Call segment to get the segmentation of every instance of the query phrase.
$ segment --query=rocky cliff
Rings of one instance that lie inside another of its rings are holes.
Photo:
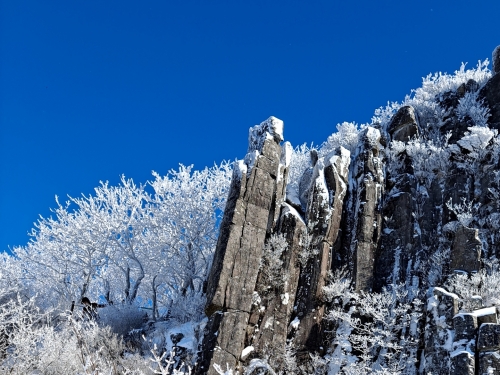
[[[496,308],[500,302],[487,287],[498,271],[500,215],[500,56],[498,47],[494,52],[492,73],[481,68],[452,76],[431,79],[433,94],[422,99],[418,92],[404,103],[387,110],[371,123],[356,130],[354,143],[346,138],[334,138],[317,149],[307,150],[307,160],[299,165],[298,150],[283,140],[283,121],[273,117],[250,129],[248,150],[244,159],[235,163],[233,179],[211,270],[206,285],[206,313],[208,318],[196,373],[219,374],[225,367],[247,373],[362,373],[364,366],[380,373],[500,374],[500,330]],[[396,343],[391,343],[387,332],[393,332]]]

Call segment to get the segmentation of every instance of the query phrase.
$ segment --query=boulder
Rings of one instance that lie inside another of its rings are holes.
[[[415,111],[413,107],[409,106],[402,106],[393,117],[390,122],[388,126],[388,131],[391,136],[392,140],[406,142],[414,137],[418,137],[419,133],[419,126],[417,116]]]

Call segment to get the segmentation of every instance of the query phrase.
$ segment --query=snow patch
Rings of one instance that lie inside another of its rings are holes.
[[[283,305],[288,305],[289,301],[289,293],[283,293],[285,294],[281,294],[281,300]]]
[[[291,162],[292,157],[293,153],[293,148],[290,142],[286,141],[282,146],[282,149],[280,163],[281,164],[287,168],[288,168]]]
[[[271,116],[267,120],[263,121],[260,125],[255,125],[249,129],[249,144],[247,153],[249,153],[255,150],[261,152],[265,140],[275,139],[276,141],[281,142],[283,139],[283,122],[275,117]]]
[[[293,321],[290,323],[290,327],[291,327],[296,330],[299,328],[300,321],[298,317],[295,317]]]
[[[234,163],[234,170],[235,176],[237,176],[240,181],[242,177],[242,176],[247,174],[247,166],[244,161],[245,160],[236,160]]]
[[[241,356],[241,360],[244,360],[256,349],[252,346],[248,346],[242,350]]]
[[[440,292],[441,294],[457,299],[459,299],[458,295],[454,293],[449,292],[442,288],[438,287],[434,287],[433,289]]]
[[[283,129],[284,125],[283,121],[273,116],[271,116],[263,123],[266,123],[271,131],[271,134],[276,137],[281,141],[284,139],[283,136]]]
[[[247,167],[247,175],[250,174],[260,154],[261,153],[257,150],[253,150],[253,151],[248,152],[245,157],[244,161]]]
[[[305,223],[303,219],[296,209],[287,203],[283,203],[283,215],[291,215],[295,217],[305,225]]]
[[[261,298],[258,292],[254,291],[252,295],[252,304],[257,306],[260,305],[261,301]]]
[[[465,353],[470,357],[474,357],[474,355],[468,351],[463,349],[464,348],[460,348],[450,353],[450,357],[452,358],[460,354]]]
[[[274,322],[274,318],[273,317],[269,317],[271,318],[268,318],[264,326],[265,329],[271,328],[273,326]]]
[[[496,307],[494,306],[492,307],[485,308],[477,310],[476,310],[473,312],[471,314],[477,317],[479,317],[489,315],[496,315]]]
[[[196,322],[188,322],[178,326],[168,329],[164,333],[165,341],[167,352],[172,351],[175,346],[184,348],[191,352],[196,352],[198,345],[198,339],[196,338],[197,324]],[[182,336],[181,340],[175,344],[172,341],[172,336],[181,334]],[[161,338],[157,337],[156,339],[157,341]],[[161,341],[157,343],[161,346]],[[206,321],[202,322],[202,323],[206,324]]]
[[[474,314],[472,313],[459,313],[455,315],[454,318],[459,318],[463,320],[464,318],[465,320],[465,316],[474,316]]]

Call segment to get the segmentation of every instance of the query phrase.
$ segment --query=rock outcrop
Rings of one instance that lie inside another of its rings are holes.
[[[458,313],[458,306],[459,296],[448,292],[441,288],[434,288],[432,297],[428,300],[428,304],[426,318],[425,341],[425,358],[426,368],[432,369],[432,373],[441,374],[449,374],[451,363],[450,354],[452,351],[452,344],[454,337],[453,324],[455,315]]]
[[[495,76],[498,73],[500,73],[500,46],[497,46],[494,50],[492,54],[492,71]]]
[[[419,135],[419,127],[418,123],[417,116],[413,107],[409,106],[402,106],[394,116],[388,126],[388,131],[391,136],[392,141],[393,140],[405,142]]]
[[[382,147],[380,143],[381,135],[379,130],[368,126],[361,136],[361,143],[357,159],[353,167],[352,177],[350,209],[353,216],[352,220],[353,236],[350,240],[351,246],[351,257],[353,263],[355,290],[371,291],[373,287],[373,274],[375,262],[375,255],[382,229],[381,203],[384,190],[384,176],[382,159],[380,153]]]
[[[227,364],[233,368],[237,368],[244,347],[247,328],[252,307],[252,299],[255,289],[266,237],[274,226],[276,204],[283,195],[283,186],[285,179],[284,171],[286,167],[281,164],[282,121],[272,117],[261,124],[250,129],[248,154],[244,162],[240,162],[235,166],[232,183],[212,267],[207,282],[207,305],[206,312],[209,319],[209,333],[205,334],[204,349],[199,369],[216,374],[213,364]]]
[[[489,129],[500,129],[500,55],[498,47],[494,54],[493,76],[487,80],[465,79],[456,89],[440,93],[427,108],[435,111],[431,116],[418,106],[403,105],[385,124],[376,123],[362,128],[356,135],[358,142],[352,154],[341,146],[309,151],[310,164],[301,166],[299,174],[290,166],[293,150],[290,144],[283,143],[283,122],[273,117],[250,129],[249,146],[245,159],[235,163],[233,178],[212,267],[206,285],[206,314],[208,318],[196,373],[218,374],[215,365],[240,370],[268,366],[278,373],[323,373],[310,360],[315,355],[330,360],[330,374],[348,363],[363,363],[364,357],[350,346],[366,333],[351,324],[373,327],[374,317],[354,300],[345,301],[340,294],[327,303],[323,293],[332,273],[341,270],[351,282],[350,290],[358,295],[383,292],[387,288],[397,294],[403,284],[405,292],[398,303],[406,307],[411,300],[416,311],[405,312],[406,323],[399,323],[399,335],[413,338],[413,359],[404,365],[426,374],[479,374],[500,373],[500,333],[496,310],[476,295],[468,296],[472,311],[463,310],[463,296],[440,287],[456,273],[471,280],[475,274],[485,278],[482,268],[488,258],[500,257],[500,167],[500,140],[494,131],[477,130],[472,136],[470,128],[477,127],[475,113],[464,111],[465,100],[475,100],[489,111],[488,124]],[[378,353],[374,348],[372,354],[378,358],[375,365],[382,369],[387,351],[406,350],[392,343]],[[352,320],[347,324],[325,316],[334,309],[338,318],[348,311]],[[437,124],[428,124],[432,116],[440,118]],[[289,173],[297,179],[290,184]],[[428,302],[420,308],[419,300]],[[329,343],[336,342],[335,351]]]
[[[477,229],[468,228],[460,224],[460,228],[456,231],[452,245],[451,256],[451,270],[467,271],[468,273],[480,271],[480,260],[482,244],[479,238],[479,234]]]
[[[490,111],[490,116],[488,122],[491,128],[499,130],[500,128],[500,74],[496,73],[486,84],[479,92],[479,98],[484,101]]]
[[[307,352],[319,350],[322,343],[322,321],[325,311],[324,302],[322,298],[323,288],[326,284],[328,272],[331,268],[332,258],[332,249],[338,237],[341,222],[343,202],[347,192],[350,157],[350,152],[343,148],[339,148],[323,158],[319,159],[314,168],[313,174],[309,188],[307,211],[305,216],[307,225],[307,242],[305,252],[302,256],[299,283],[295,305],[295,318],[301,323],[294,337],[295,346],[299,352]]]
[[[244,160],[236,163],[235,170],[214,259],[207,283],[207,302],[206,313],[209,317],[198,371],[216,375],[214,365],[228,365],[232,368],[238,368],[250,359],[259,355],[272,353],[273,366],[283,367],[283,357],[288,336],[293,337],[295,348],[307,354],[320,348],[322,341],[322,319],[326,310],[322,295],[331,266],[333,246],[337,239],[341,222],[344,197],[347,193],[350,153],[342,147],[314,161],[306,192],[301,195],[307,197],[305,212],[301,213],[284,201],[288,163],[286,153],[290,151],[287,143],[280,149],[281,133],[275,129],[282,126],[280,120],[271,118],[250,130],[249,150]],[[279,251],[272,247],[273,240],[281,236],[287,243],[274,260],[279,262],[279,268],[265,269],[272,266],[261,260],[274,255],[263,253]]]

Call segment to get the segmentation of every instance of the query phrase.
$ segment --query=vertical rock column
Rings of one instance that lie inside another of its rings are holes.
[[[351,254],[353,262],[355,287],[357,291],[371,291],[373,284],[375,254],[380,237],[382,226],[381,201],[384,190],[384,181],[382,161],[379,154],[382,147],[380,143],[381,135],[379,130],[372,127],[367,127],[361,136],[363,141],[353,168],[353,184],[351,190],[352,194],[350,207],[351,213],[354,217],[352,221],[352,229],[355,233],[351,241]]]
[[[394,170],[388,168],[386,186],[387,192],[384,202],[383,215],[385,219],[379,247],[375,262],[373,290],[379,293],[385,285],[405,282],[410,285],[409,279],[412,265],[416,263],[416,258],[419,236],[418,225],[414,214],[417,210],[416,198],[418,193],[418,187],[417,180],[414,175],[411,159],[404,150],[399,156],[403,165],[404,171]],[[419,134],[419,127],[415,110],[410,106],[406,106],[399,109],[392,119],[388,127],[388,131],[393,141],[406,142]]]
[[[322,343],[322,329],[321,325],[325,310],[322,295],[328,272],[331,268],[332,256],[332,247],[337,239],[341,221],[344,198],[347,192],[350,160],[350,152],[342,147],[318,160],[315,164],[309,189],[306,216],[308,231],[308,243],[303,244],[308,247],[302,250],[301,270],[296,302],[296,316],[298,328],[294,338],[294,345],[298,351],[298,355],[302,352],[317,351]]]
[[[476,342],[478,327],[477,317],[471,313],[459,313],[453,319],[453,323],[455,334],[455,341],[453,344],[453,351],[450,356],[451,358],[451,374],[458,375],[475,375],[475,362]]]
[[[298,259],[304,234],[306,233],[306,226],[298,211],[284,202],[276,232],[284,236],[288,245],[281,257],[282,262],[281,273],[277,274],[275,284],[271,286],[260,274],[257,283],[253,310],[249,322],[246,347],[254,349],[250,357],[268,358],[270,365],[277,371],[285,368],[285,351],[289,329],[289,323],[292,315],[300,271]]]
[[[271,117],[261,124],[250,129],[249,138],[249,149],[244,161],[235,163],[233,178],[212,266],[207,283],[207,298],[206,313],[209,318],[204,339],[198,373],[218,374],[212,365],[217,364],[224,368],[228,365],[232,368],[238,367],[245,341],[246,331],[252,304],[252,296],[255,288],[266,235],[276,223],[276,206],[283,198],[285,180],[284,169],[280,164],[283,123],[278,118]]]
[[[481,324],[479,331],[478,343],[477,348],[479,352],[479,375],[497,374],[500,373],[500,324],[491,323]]]
[[[484,104],[490,109],[490,115],[491,115],[488,119],[488,124],[491,128],[499,130],[500,128],[500,46],[497,46],[493,53],[493,67],[492,71],[493,75],[489,80],[482,88],[479,93],[478,100],[484,100]]]
[[[426,374],[430,374],[449,375],[451,367],[450,354],[452,352],[454,339],[453,320],[458,311],[458,296],[441,288],[436,287],[432,289],[433,296],[428,299],[427,304],[425,334],[425,348],[424,353]]]
[[[479,229],[469,228],[460,224],[454,236],[451,251],[451,260],[450,269],[456,271],[465,271],[469,273],[480,271],[480,262],[482,246],[481,240],[479,238]]]

